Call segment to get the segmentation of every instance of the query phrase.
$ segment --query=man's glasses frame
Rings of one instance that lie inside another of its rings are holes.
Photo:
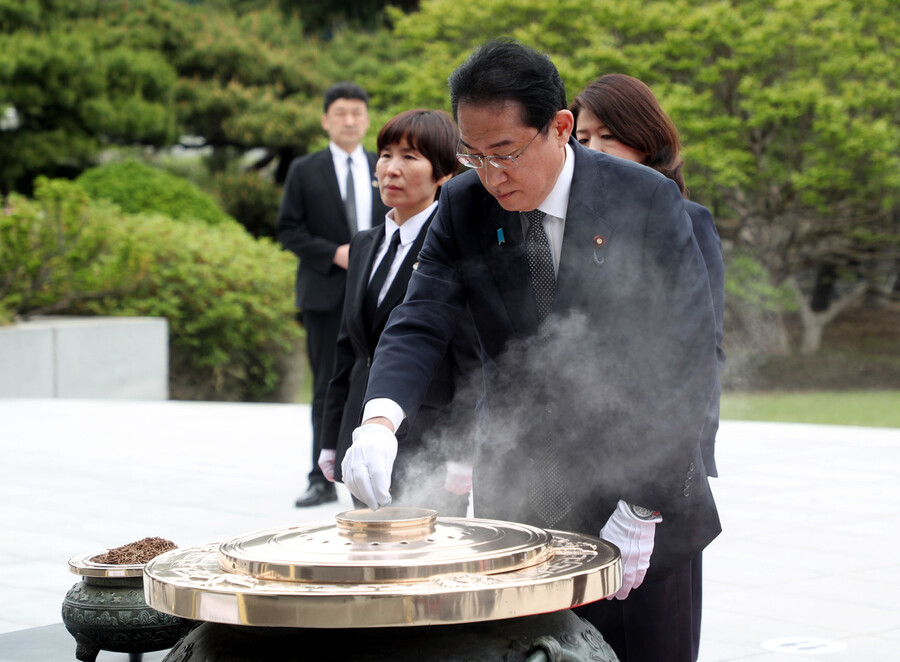
[[[499,169],[511,169],[519,167],[517,159],[521,157],[534,141],[537,136],[543,133],[547,125],[544,125],[532,138],[516,155],[473,155],[466,152],[457,152],[456,156],[458,160],[462,165],[475,169],[482,169],[487,162],[492,166]],[[458,147],[463,144],[460,139]]]

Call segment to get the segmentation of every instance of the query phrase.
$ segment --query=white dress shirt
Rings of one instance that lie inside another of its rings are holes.
[[[329,145],[342,198],[346,200],[346,182],[348,167],[347,157],[352,158],[357,218],[357,227],[359,231],[371,228],[374,189],[372,183],[373,179],[370,171],[368,159],[361,144],[349,154],[331,141]]]
[[[558,275],[568,201],[574,172],[574,154],[571,147],[566,143],[565,148],[565,161],[564,166],[552,190],[545,200],[536,208],[544,213],[543,226],[551,247],[555,271]],[[528,234],[529,222],[524,213],[520,213],[520,218],[524,237]]]
[[[392,265],[389,271],[384,284],[378,295],[377,304],[381,304],[398,272],[413,243],[418,236],[422,228],[438,205],[436,201],[427,208],[409,219],[399,227],[394,220],[394,209],[390,210],[386,215],[384,228],[385,232],[383,240],[375,257],[369,277],[370,282],[387,251],[395,232],[400,232],[400,242],[397,248]]]

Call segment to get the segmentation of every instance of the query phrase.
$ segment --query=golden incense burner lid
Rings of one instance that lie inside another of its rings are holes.
[[[458,573],[476,573],[491,574],[515,570],[546,561],[551,554],[551,535],[539,528],[514,523],[446,518],[438,521],[435,512],[412,509],[390,509],[384,513],[367,509],[341,513],[336,517],[337,525],[300,526],[247,535],[222,544],[219,548],[219,566],[224,571],[269,580],[346,584],[426,581],[434,576]]]
[[[245,535],[217,545],[169,551],[153,559],[144,568],[145,601],[157,610],[192,619],[251,626],[333,628],[450,624],[501,619],[560,610],[601,599],[617,591],[621,583],[621,564],[617,548],[597,538],[495,520],[436,517],[434,510],[387,508],[378,511],[360,510],[339,513],[334,524],[308,524]]]

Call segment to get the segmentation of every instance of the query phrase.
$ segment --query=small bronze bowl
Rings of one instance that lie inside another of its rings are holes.
[[[100,650],[128,653],[133,662],[140,660],[143,653],[171,648],[196,624],[192,621],[160,612],[148,606],[144,600],[143,583],[144,564],[124,564],[120,565],[97,563],[92,560],[104,554],[106,550],[74,557],[69,560],[69,570],[83,578],[67,592],[62,607],[62,622],[76,641],[76,659],[82,662],[94,662]]]

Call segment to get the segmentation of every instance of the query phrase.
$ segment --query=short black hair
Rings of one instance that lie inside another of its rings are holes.
[[[511,39],[492,39],[479,47],[450,75],[449,82],[453,117],[458,121],[458,108],[461,101],[468,103],[486,104],[508,100],[519,102],[522,110],[522,119],[525,125],[544,130],[557,111],[567,108],[565,87],[557,69],[548,56]]]
[[[400,143],[405,137],[411,147],[419,151],[432,165],[435,182],[448,174],[454,174],[459,168],[456,153],[459,135],[457,127],[446,112],[437,110],[414,109],[402,112],[389,120],[380,130],[377,137],[377,148],[379,152],[387,146]]]
[[[365,90],[354,83],[346,81],[342,81],[334,84],[325,91],[323,104],[324,112],[327,112],[330,105],[339,99],[355,99],[363,101],[368,108],[369,97]]]

